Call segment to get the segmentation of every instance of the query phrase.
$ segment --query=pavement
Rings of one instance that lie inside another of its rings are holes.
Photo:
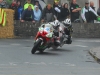
[[[100,47],[98,47],[96,48],[90,49],[89,52],[93,57],[96,61],[100,63]]]
[[[23,39],[19,38],[21,39],[0,39],[0,75],[100,75],[100,64],[95,61],[93,57],[89,54],[89,50],[92,49],[100,47],[100,40],[99,38],[93,39],[95,38],[84,38],[86,39],[80,38],[74,38],[72,39],[73,41],[71,45],[65,45],[61,48],[56,49],[58,50],[51,49],[53,48],[47,49],[45,50],[43,54],[41,54],[37,51],[35,54],[31,54],[31,50],[33,46],[34,41],[33,38]]]

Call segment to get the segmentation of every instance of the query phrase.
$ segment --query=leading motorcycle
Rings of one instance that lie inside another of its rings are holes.
[[[66,44],[66,39],[67,41],[66,36],[63,29],[63,24],[59,23],[61,24],[59,26],[55,26],[53,27],[52,23],[48,23],[46,24],[42,24],[39,28],[39,30],[36,35],[34,45],[31,51],[32,55],[33,54],[37,51],[40,51],[38,52],[43,53],[44,50],[48,48],[58,49],[56,48],[61,47],[65,44]],[[58,39],[60,42],[59,44],[57,41]],[[57,28],[54,28],[55,27]]]

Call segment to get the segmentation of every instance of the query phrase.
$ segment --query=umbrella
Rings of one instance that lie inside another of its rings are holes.
[[[39,3],[43,10],[46,6],[46,4],[41,0],[36,0],[40,2]]]

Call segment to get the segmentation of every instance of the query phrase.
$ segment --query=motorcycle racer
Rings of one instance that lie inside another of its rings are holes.
[[[71,32],[73,32],[73,30],[70,18],[68,18],[64,20],[63,23],[65,27],[64,31],[67,36],[68,34],[68,37],[66,43],[67,44],[71,44],[72,42],[71,36]]]

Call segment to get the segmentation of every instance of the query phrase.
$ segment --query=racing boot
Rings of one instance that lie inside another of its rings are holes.
[[[56,38],[54,42],[54,45],[59,46],[60,46],[60,42],[59,39]]]
[[[66,39],[66,44],[71,44],[72,42],[71,36],[68,36],[67,41]]]

